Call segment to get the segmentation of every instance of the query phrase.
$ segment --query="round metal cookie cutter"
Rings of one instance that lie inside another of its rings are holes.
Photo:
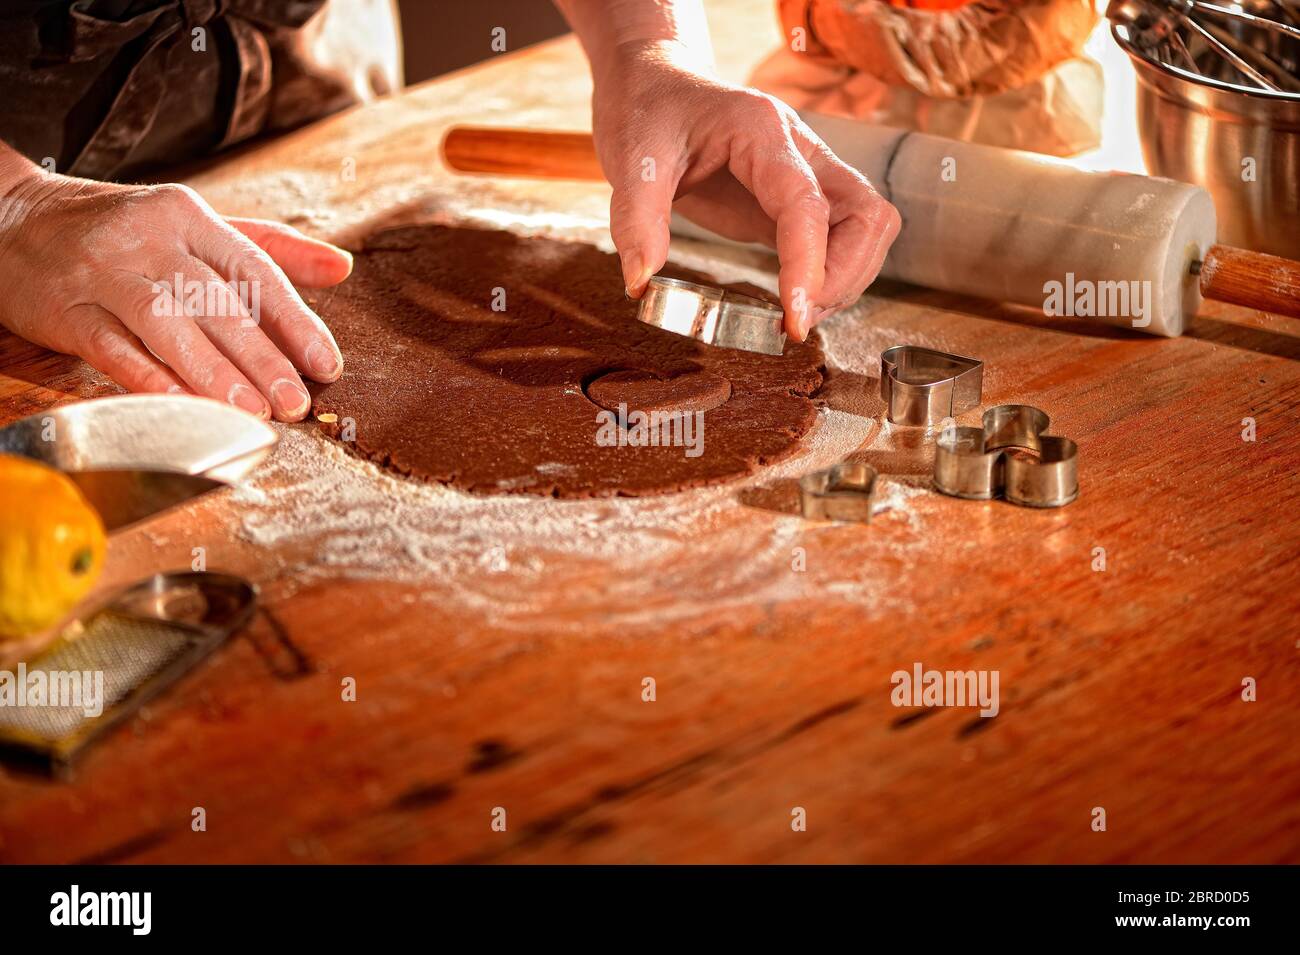
[[[783,329],[784,313],[781,308],[756,298],[706,285],[652,275],[640,303],[638,319],[647,324],[712,345],[772,355],[782,355],[786,337]]]

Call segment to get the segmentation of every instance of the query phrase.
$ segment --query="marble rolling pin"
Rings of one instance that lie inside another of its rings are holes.
[[[1215,244],[1217,216],[1208,192],[1190,184],[1132,174],[1088,172],[1030,153],[973,144],[805,112],[803,118],[843,160],[859,169],[900,211],[904,228],[885,261],[884,276],[935,289],[1042,308],[1049,304],[1049,292],[1059,285],[1065,314],[1166,336],[1179,336],[1197,312],[1203,297],[1281,314],[1300,315],[1300,262]],[[462,126],[450,129],[443,141],[443,158],[458,171],[573,179],[603,179],[588,134]],[[675,216],[674,232],[726,241]],[[1090,285],[1091,308],[1075,293]]]

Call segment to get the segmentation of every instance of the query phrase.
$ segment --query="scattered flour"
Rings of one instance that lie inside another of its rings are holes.
[[[871,420],[824,408],[802,454],[733,484],[653,497],[566,501],[528,496],[477,496],[396,476],[352,455],[309,425],[280,426],[281,443],[272,457],[233,493],[230,530],[276,562],[274,577],[289,573],[299,582],[336,578],[384,580],[417,586],[426,601],[473,610],[499,625],[581,626],[595,614],[604,624],[687,618],[731,606],[813,597],[879,605],[900,599],[876,586],[867,551],[894,558],[921,543],[921,526],[911,502],[926,489],[906,479],[881,477],[872,527],[810,523],[790,511],[798,506],[793,480],[810,470],[831,465],[867,443],[879,426]],[[813,552],[823,534],[835,535],[835,549],[849,558],[820,562],[810,556],[805,573],[791,570],[795,546]],[[784,509],[745,502],[747,491],[788,491]]]
[[[308,425],[280,427],[281,442],[273,456],[234,492],[233,507],[222,508],[233,534],[257,549],[267,580],[382,580],[411,586],[424,604],[476,613],[495,626],[589,631],[593,626],[633,628],[639,623],[685,622],[737,608],[800,600],[830,601],[903,612],[911,609],[909,595],[885,586],[881,563],[908,565],[911,552],[926,546],[923,509],[927,480],[881,475],[872,526],[810,522],[798,517],[797,477],[889,440],[879,421],[824,408],[799,455],[731,484],[653,497],[564,501],[527,495],[480,497],[395,476],[355,456]],[[557,218],[550,200],[503,211],[490,186],[460,187],[458,194],[439,197],[439,215],[524,232],[556,233],[610,247],[602,209],[576,204],[570,216]],[[897,343],[890,325],[852,321],[873,308],[870,298],[822,328],[829,365],[873,374],[882,348]],[[711,273],[722,282],[747,281],[774,291],[775,277],[761,254],[674,238],[672,261]],[[791,568],[797,547],[807,554],[806,570]],[[550,461],[537,468],[551,474],[565,465]],[[839,345],[836,327],[855,332]]]

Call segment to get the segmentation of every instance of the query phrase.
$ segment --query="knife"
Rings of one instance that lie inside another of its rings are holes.
[[[108,532],[118,530],[242,478],[256,467],[279,442],[276,431],[258,418],[221,402],[185,395],[126,395],[79,402],[50,409],[0,428],[0,453],[16,454],[42,462],[70,476],[99,513]]]
[[[205,476],[142,470],[87,470],[64,472],[80,490],[99,515],[107,532],[118,531],[227,484]]]

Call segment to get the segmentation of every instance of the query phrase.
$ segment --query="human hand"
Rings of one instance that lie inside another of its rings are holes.
[[[0,323],[22,337],[50,349],[79,356],[129,390],[144,392],[184,391],[229,403],[254,414],[289,421],[303,419],[311,403],[299,373],[321,382],[337,380],[342,371],[342,357],[327,327],[305,304],[290,282],[316,288],[338,284],[351,272],[350,254],[275,222],[220,217],[191,189],[178,185],[129,186],[54,175],[29,164],[0,187],[0,275],[6,294],[0,298]]]
[[[604,171],[612,185],[611,226],[629,295],[640,297],[648,280],[667,261],[670,210],[674,209],[713,231],[739,241],[758,241],[777,249],[780,260],[779,286],[787,333],[802,341],[814,323],[856,300],[877,275],[902,223],[896,209],[857,171],[840,161],[790,107],[763,93],[723,83],[691,63],[670,40],[625,45],[596,78],[593,112],[596,148]]]

